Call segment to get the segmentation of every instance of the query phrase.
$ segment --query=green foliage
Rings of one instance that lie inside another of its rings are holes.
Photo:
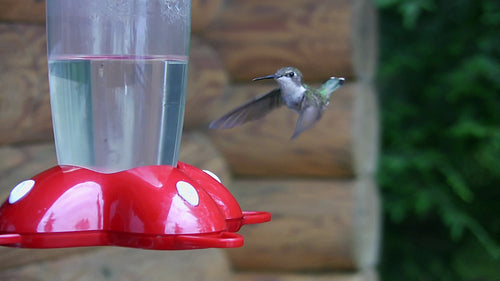
[[[383,280],[500,280],[500,272],[492,267],[500,264],[500,137],[500,0],[377,0],[380,10],[380,29],[381,51],[379,75],[379,92],[381,96],[383,134],[379,181],[383,193],[386,228],[382,268]],[[478,259],[470,258],[470,254],[476,255]]]
[[[435,6],[433,0],[376,0],[377,4],[382,8],[390,8],[392,7],[397,9],[402,15],[403,22],[406,27],[414,27],[418,18],[423,11],[430,11],[434,10]]]

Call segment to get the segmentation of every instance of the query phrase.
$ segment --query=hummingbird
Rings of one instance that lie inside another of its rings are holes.
[[[303,75],[297,68],[291,67],[285,67],[278,70],[275,74],[254,78],[253,81],[268,79],[273,79],[278,83],[279,87],[236,108],[211,123],[208,128],[215,129],[226,129],[238,126],[250,121],[256,120],[264,116],[271,111],[284,105],[298,113],[298,117],[292,139],[296,138],[299,134],[313,126],[320,119],[330,100],[330,95],[344,83],[345,79],[341,77],[331,77],[324,83],[316,89],[307,85],[302,82]]]

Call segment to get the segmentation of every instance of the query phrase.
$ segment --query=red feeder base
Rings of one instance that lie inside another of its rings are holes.
[[[179,162],[177,168],[165,165],[140,167],[112,174],[105,174],[74,166],[56,166],[17,185],[11,192],[9,198],[0,208],[0,245],[13,247],[36,248],[50,248],[110,245],[148,249],[167,250],[210,248],[228,248],[243,246],[243,237],[236,233],[243,225],[261,223],[270,221],[270,214],[266,212],[242,212],[238,202],[213,173]]]

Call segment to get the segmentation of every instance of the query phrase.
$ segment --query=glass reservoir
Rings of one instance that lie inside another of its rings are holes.
[[[140,166],[167,164],[176,167],[182,130],[184,112],[189,46],[191,2],[187,0],[161,0],[148,1],[126,0],[48,0],[47,5],[47,25],[50,95],[58,165],[75,165],[106,173],[116,172]]]

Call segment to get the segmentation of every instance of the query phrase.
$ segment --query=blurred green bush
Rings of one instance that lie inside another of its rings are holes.
[[[381,98],[382,118],[382,152],[378,177],[383,195],[385,224],[381,270],[381,280],[500,280],[500,30],[500,0],[376,0],[379,10],[380,61],[378,75],[378,89]]]

